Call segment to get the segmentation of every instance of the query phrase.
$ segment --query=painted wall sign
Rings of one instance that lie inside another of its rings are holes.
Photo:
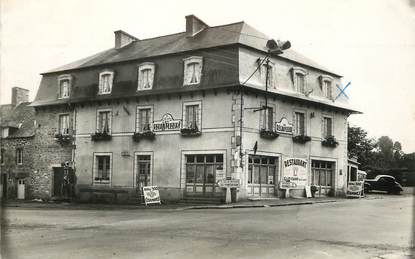
[[[222,188],[239,188],[240,186],[240,180],[238,179],[234,179],[228,180],[224,179],[218,182],[218,186]]]
[[[146,206],[148,204],[158,203],[161,204],[161,201],[158,186],[147,186],[143,187],[143,193]]]
[[[172,115],[168,113],[167,113],[162,116],[161,120],[153,122],[153,131],[157,132],[162,131],[174,131],[179,130],[181,129],[182,121],[179,119],[174,119]]]
[[[290,188],[304,188],[307,182],[307,160],[299,158],[289,158],[284,160],[283,167],[283,174],[281,186],[290,186]],[[286,184],[289,183],[291,184]]]
[[[276,122],[276,130],[278,133],[289,134],[293,134],[293,125],[289,123],[287,119],[284,117],[283,117],[280,122]]]

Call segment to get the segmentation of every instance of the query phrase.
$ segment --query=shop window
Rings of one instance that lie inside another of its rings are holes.
[[[223,154],[199,154],[197,155],[186,155],[186,186],[191,190],[197,192],[199,187],[200,187],[201,192],[208,192],[206,191],[212,192],[214,191],[215,177],[215,173],[218,168],[223,168]]]
[[[72,81],[72,76],[70,75],[62,75],[58,77],[59,94],[59,98],[62,99],[69,98],[70,94],[71,87]]]
[[[190,103],[184,103],[184,104],[183,127],[187,129],[192,129],[200,131],[201,129],[201,103],[199,102],[192,102]]]
[[[300,112],[295,112],[294,114],[295,130],[295,134],[298,135],[305,136],[306,134],[305,114],[306,113]]]
[[[68,135],[70,134],[69,129],[69,115],[67,114],[62,114],[60,115],[59,116],[59,134],[64,135]]]
[[[17,148],[16,151],[16,164],[18,165],[22,165],[23,163],[23,148]]]
[[[314,185],[324,187],[329,187],[333,186],[334,176],[334,162],[313,160],[312,163],[312,185]]]
[[[154,80],[155,71],[155,67],[154,63],[144,63],[139,65],[138,70],[138,86],[137,91],[143,90],[147,90],[152,89]]]
[[[109,153],[102,153],[98,154],[95,154],[94,159],[94,183],[99,184],[109,184],[111,181],[112,161],[112,155]]]
[[[330,117],[323,117],[323,138],[327,138],[333,136],[333,127],[332,118]]]
[[[136,130],[136,132],[140,132],[140,133],[153,130],[152,129],[151,124],[153,120],[153,111],[152,107],[151,107],[145,106],[147,107],[137,107]]]
[[[184,59],[184,85],[195,85],[200,84],[201,80],[203,63],[203,58],[201,57],[200,57],[195,56]]]
[[[114,76],[114,72],[112,71],[104,71],[99,74],[99,94],[110,94],[112,90]]]
[[[97,113],[97,125],[96,132],[102,133],[111,134],[111,128],[112,114],[111,110],[98,110]]]

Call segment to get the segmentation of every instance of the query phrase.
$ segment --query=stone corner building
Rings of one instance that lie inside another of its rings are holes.
[[[17,87],[13,87],[11,104],[0,105],[0,127],[1,131],[0,142],[1,153],[0,164],[1,169],[0,174],[1,179],[0,186],[0,194],[2,198],[29,198],[33,196],[33,185],[37,179],[32,178],[33,164],[34,143],[35,129],[34,108],[30,107],[30,103],[28,99],[29,90]]]
[[[305,186],[315,185],[318,189],[317,195],[343,195],[346,189],[347,171],[347,117],[356,112],[347,107],[347,99],[341,96],[335,84],[340,84],[341,76],[321,66],[290,49],[279,55],[271,54],[267,63],[267,36],[243,22],[211,27],[193,15],[186,17],[186,32],[142,40],[122,31],[116,31],[114,48],[44,73],[34,104],[42,128],[41,139],[47,142],[49,135],[57,130],[64,135],[73,135],[75,147],[69,146],[63,154],[48,148],[49,155],[55,158],[56,165],[67,159],[75,169],[77,194],[80,199],[93,201],[113,199],[124,201],[140,197],[142,186],[153,185],[159,186],[162,200],[193,199],[218,201],[224,199],[224,192],[217,183],[227,177],[240,180],[238,198],[283,196],[287,187],[293,196],[305,196]],[[54,170],[53,164],[41,170]]]

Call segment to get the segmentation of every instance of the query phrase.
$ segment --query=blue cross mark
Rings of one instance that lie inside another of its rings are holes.
[[[350,81],[344,88],[342,88],[337,84],[336,83],[337,88],[341,91],[340,92],[335,99],[335,100],[339,98],[341,96],[339,95],[344,95],[348,100],[349,98],[345,92],[345,91],[349,86],[351,83]]]

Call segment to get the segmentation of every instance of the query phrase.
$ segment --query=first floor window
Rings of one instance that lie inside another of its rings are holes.
[[[295,133],[298,135],[306,135],[305,126],[305,114],[301,112],[295,112]]]
[[[18,165],[22,165],[23,163],[23,149],[21,148],[17,148],[16,151],[16,164]]]
[[[69,133],[69,115],[67,114],[61,114],[63,115],[59,115],[59,133],[63,135],[68,135]]]
[[[328,117],[324,117],[323,120],[323,137],[325,138],[329,137],[333,135],[332,130],[332,118]]]
[[[4,165],[5,161],[4,162],[5,157],[4,159],[5,153],[5,149],[1,149],[1,156],[0,161],[1,165]]]
[[[151,129],[151,125],[152,109],[150,108],[137,108],[137,132],[141,132],[150,131]]]
[[[193,129],[199,129],[200,131],[200,104],[187,104],[189,105],[185,105],[184,127],[186,128]]]
[[[99,183],[108,183],[110,182],[111,172],[111,156],[109,155],[95,155],[95,163],[94,178],[94,182]]]
[[[97,122],[97,132],[110,134],[111,132],[111,111],[98,111]]]
[[[272,131],[274,130],[274,126],[273,128],[274,122],[274,109],[271,107],[267,107],[266,109],[262,110],[262,115],[261,113],[262,119],[262,127],[261,127],[263,130]]]

